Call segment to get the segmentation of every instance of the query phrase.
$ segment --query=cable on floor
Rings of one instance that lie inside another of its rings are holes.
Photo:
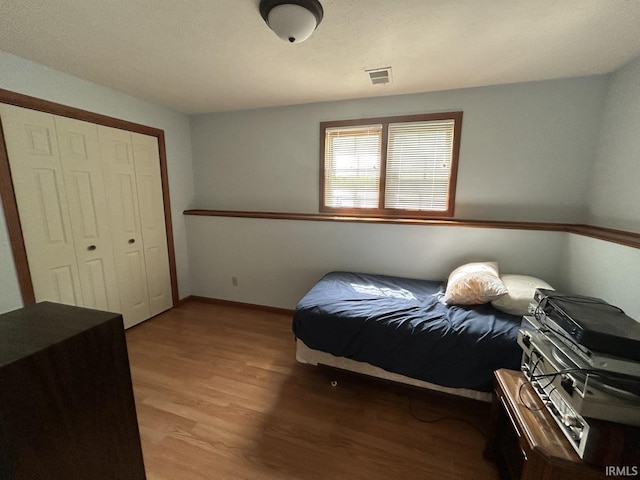
[[[453,421],[457,421],[471,426],[479,432],[483,437],[487,437],[487,434],[477,425],[470,421],[463,418],[452,416],[444,416],[433,419],[426,419],[422,418],[415,413],[413,407],[413,402],[414,398],[411,396],[409,396],[409,403],[408,410],[410,415],[416,420],[422,423],[435,423],[448,420]]]

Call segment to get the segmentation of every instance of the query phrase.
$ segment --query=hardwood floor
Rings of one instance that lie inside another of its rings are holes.
[[[421,391],[330,369],[299,364],[295,360],[295,346],[289,315],[191,301],[127,331],[127,341],[143,451],[148,480],[287,479],[315,480],[470,479],[497,479],[495,467],[482,458],[485,437],[473,425],[487,432],[489,404]],[[430,420],[446,416],[457,418],[428,423],[415,419]],[[330,386],[331,378],[338,378],[338,387]]]

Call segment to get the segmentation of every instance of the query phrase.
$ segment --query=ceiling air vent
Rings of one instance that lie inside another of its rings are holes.
[[[365,71],[368,75],[373,85],[378,85],[391,83],[392,78],[391,75],[391,67],[382,68],[366,70]]]

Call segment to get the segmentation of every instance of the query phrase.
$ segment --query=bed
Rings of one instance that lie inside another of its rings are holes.
[[[297,342],[296,357],[299,362],[340,368],[400,382],[482,400],[489,400],[493,384],[493,372],[500,368],[519,369],[522,351],[517,344],[517,332],[522,318],[499,311],[489,304],[466,306],[448,305],[442,301],[446,283],[389,276],[349,272],[331,272],[318,281],[299,302],[294,312],[293,327]]]

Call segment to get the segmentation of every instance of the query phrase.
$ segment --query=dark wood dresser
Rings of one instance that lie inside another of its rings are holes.
[[[586,464],[576,453],[524,376],[520,371],[498,370],[495,374],[495,394],[492,410],[492,429],[488,436],[484,456],[495,461],[502,479],[540,480],[591,480],[607,478],[605,474],[605,467],[597,467]]]
[[[45,302],[0,315],[0,480],[145,480],[145,474],[122,319],[122,315]]]

